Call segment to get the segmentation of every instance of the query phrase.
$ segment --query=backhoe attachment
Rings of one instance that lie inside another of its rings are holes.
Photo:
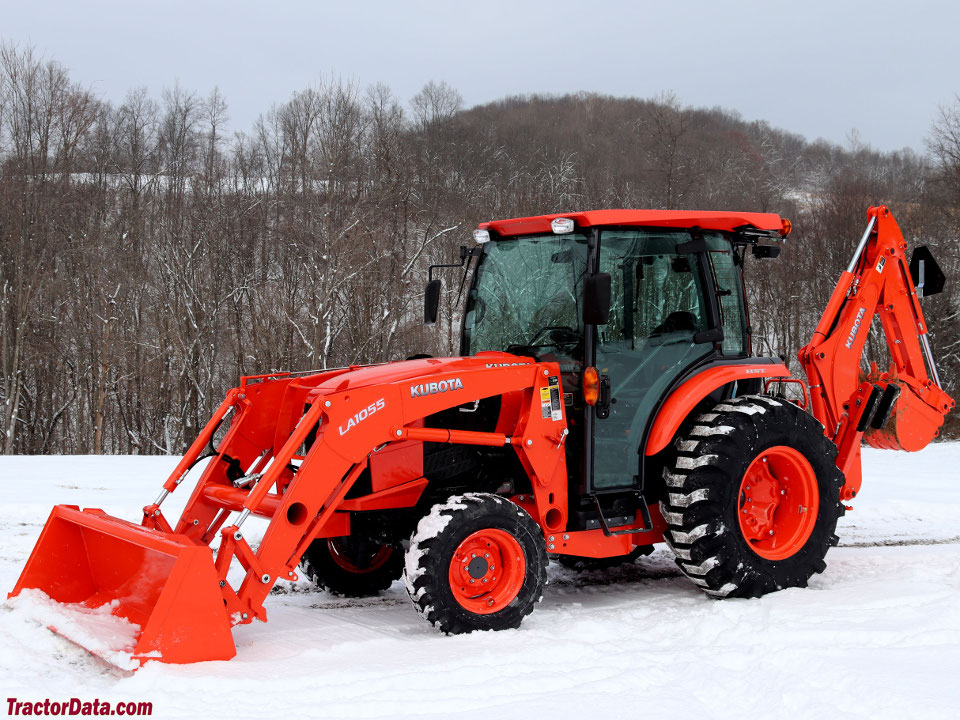
[[[869,208],[867,227],[847,268],[843,273],[810,341],[797,355],[808,377],[812,412],[839,449],[837,464],[847,477],[841,496],[846,501],[856,496],[861,484],[860,451],[861,440],[874,447],[911,451],[922,450],[938,435],[946,414],[956,405],[942,389],[927,336],[928,327],[919,303],[924,284],[939,292],[944,280],[928,250],[918,247],[914,263],[916,283],[905,253],[907,245],[891,212],[884,206]],[[861,371],[861,359],[872,321],[878,316],[891,358],[890,369],[882,373],[874,362],[868,375]]]

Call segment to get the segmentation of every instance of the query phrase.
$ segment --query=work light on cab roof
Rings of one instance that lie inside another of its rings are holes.
[[[574,221],[569,218],[556,218],[552,220],[551,225],[552,231],[556,234],[567,234],[573,232],[574,228]]]

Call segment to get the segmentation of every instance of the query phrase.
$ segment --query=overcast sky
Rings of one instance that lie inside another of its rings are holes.
[[[589,91],[622,96],[650,97],[672,90],[684,104],[735,109],[747,120],[763,119],[784,129],[845,144],[853,128],[863,141],[886,151],[908,146],[921,151],[938,105],[951,104],[960,88],[960,3],[915,0],[899,2],[744,1],[566,2],[475,0],[471,2],[361,1],[326,2],[163,0],[0,0],[0,39],[34,46],[45,57],[58,60],[70,69],[73,77],[109,100],[121,100],[129,88],[145,85],[154,96],[175,83],[204,94],[217,85],[227,98],[232,129],[245,129],[273,104],[331,74],[362,85],[385,82],[404,103],[429,80],[445,81],[459,90],[468,106],[519,93]]]

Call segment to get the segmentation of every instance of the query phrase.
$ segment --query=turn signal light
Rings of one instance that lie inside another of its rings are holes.
[[[591,406],[596,405],[599,398],[600,390],[600,385],[598,372],[595,367],[590,366],[585,369],[583,376],[583,393],[586,404]]]
[[[792,224],[789,219],[783,218],[782,221],[782,227],[780,233],[781,237],[785,238],[789,235],[792,230]]]

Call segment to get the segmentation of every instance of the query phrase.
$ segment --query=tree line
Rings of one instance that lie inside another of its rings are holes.
[[[934,116],[927,151],[878,152],[853,140],[845,147],[806,139],[722,109],[694,109],[667,95],[646,101],[589,94],[514,97],[466,110],[455,88],[431,81],[407,104],[386,88],[327,79],[266,110],[249,131],[230,132],[228,102],[216,89],[204,96],[175,86],[154,97],[143,88],[132,89],[121,103],[110,103],[86,89],[59,63],[39,58],[32,49],[0,45],[0,437],[3,453],[175,453],[183,450],[240,375],[400,359],[415,353],[455,354],[458,343],[458,278],[448,277],[439,326],[422,326],[423,285],[428,264],[452,261],[478,222],[494,218],[603,207],[777,211],[793,221],[794,229],[779,260],[747,266],[755,346],[791,358],[806,341],[865,224],[865,208],[882,202],[891,206],[911,245],[930,244],[949,279],[960,277],[960,102]],[[949,393],[960,394],[960,289],[948,284],[947,292],[924,301],[941,376]]]

